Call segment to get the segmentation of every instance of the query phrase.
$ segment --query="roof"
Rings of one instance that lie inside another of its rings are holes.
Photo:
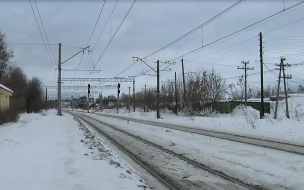
[[[12,93],[13,93],[13,91],[5,86],[1,84],[0,85],[0,89],[3,89]]]

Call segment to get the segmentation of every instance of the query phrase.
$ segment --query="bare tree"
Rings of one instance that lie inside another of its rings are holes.
[[[5,34],[3,34],[0,30],[0,79],[5,77],[7,74],[9,68],[9,64],[10,60],[13,56],[13,51],[9,50],[6,42],[6,38]]]
[[[16,108],[18,112],[21,112],[25,111],[26,107],[26,102],[27,84],[27,80],[26,76],[23,72],[19,67],[11,67],[6,77],[1,80],[2,83],[13,91],[13,92],[10,103],[10,107],[15,108]]]
[[[239,79],[237,83],[237,85],[236,85],[233,83],[229,84],[229,88],[228,86],[230,98],[235,101],[236,100],[240,100],[242,101],[244,97],[244,76],[242,75]]]
[[[43,103],[44,95],[42,85],[42,83],[40,79],[36,77],[33,77],[32,79],[28,81],[27,90],[27,108],[28,108],[27,112],[34,112],[36,113],[40,111],[44,106],[44,101]]]

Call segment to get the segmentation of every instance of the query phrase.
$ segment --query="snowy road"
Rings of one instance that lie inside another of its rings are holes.
[[[55,111],[50,111],[46,117],[39,114],[22,114],[20,119],[17,123],[4,125],[0,126],[0,190],[18,190],[22,189],[35,190],[89,190],[100,189],[143,190],[146,185],[141,177],[137,174],[135,170],[131,167],[114,151],[105,142],[100,139],[91,138],[84,129],[79,129],[79,125],[69,114],[62,117],[56,115]]]
[[[198,135],[192,134],[185,132],[173,130],[169,130],[164,128],[149,125],[139,124],[134,122],[126,123],[126,121],[97,116],[93,114],[87,114],[91,117],[99,119],[103,121],[114,125],[120,128],[153,142],[156,142],[160,145],[190,158],[195,159],[202,163],[239,178],[247,182],[261,185],[270,189],[302,189],[304,186],[303,177],[304,179],[304,158],[303,156],[250,145]],[[175,146],[169,146],[173,144]]]

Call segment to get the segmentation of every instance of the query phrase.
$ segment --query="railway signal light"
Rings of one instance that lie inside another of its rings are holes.
[[[90,93],[90,84],[88,84],[88,93]]]
[[[119,82],[117,87],[118,89],[118,94],[120,94],[120,83]]]

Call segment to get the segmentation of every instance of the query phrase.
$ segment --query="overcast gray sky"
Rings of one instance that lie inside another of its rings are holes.
[[[180,37],[227,8],[238,1],[232,0],[215,0],[165,1],[137,0],[134,6],[102,57],[100,56],[133,2],[129,0],[119,0],[109,21],[106,26],[105,24],[116,2],[115,0],[107,0],[90,42],[90,52],[85,51],[62,65],[63,69],[82,69],[92,69],[96,64],[96,69],[103,70],[99,73],[62,71],[62,77],[114,77],[134,62],[131,56],[145,57]],[[51,57],[51,61],[44,45],[15,45],[19,44],[43,44],[41,36],[29,1],[16,1],[0,0],[0,28],[7,36],[7,41],[16,56],[12,59],[16,65],[22,68],[29,77],[36,76],[42,79],[46,86],[56,85],[57,77],[58,43],[62,43],[62,62],[68,58],[81,49],[66,46],[86,47],[103,4],[104,0],[53,1],[36,0],[44,27],[53,51],[47,46]],[[275,68],[274,64],[280,62],[280,56],[285,56],[289,64],[297,64],[303,62],[304,52],[304,13],[304,3],[294,8],[284,12],[251,28],[219,42],[208,46],[184,57],[185,61],[185,72],[191,72],[215,68],[224,78],[228,78],[228,83],[236,82],[235,77],[242,75],[243,71],[236,68],[244,61],[250,61],[250,66],[256,69],[250,73],[259,72],[259,31],[264,33],[264,61],[270,69]],[[284,9],[301,2],[300,0],[271,0],[266,1],[258,0],[247,0],[217,19],[175,44],[145,59],[150,66],[156,67],[155,60],[172,60],[193,50],[216,40]],[[299,82],[303,84],[303,65],[288,68],[287,73],[294,75],[292,84],[295,88]],[[150,68],[139,62],[118,77],[125,77],[137,75]],[[174,77],[174,71],[181,77],[181,65],[179,57],[171,68],[171,72],[161,72],[161,81]],[[145,83],[150,86],[156,86],[156,76],[139,76],[136,79],[136,89],[141,89]],[[249,85],[253,88],[259,86],[259,75],[248,76]],[[276,78],[271,72],[265,72],[265,85],[270,84],[274,85]],[[88,82],[66,82],[62,85],[87,85]],[[130,83],[122,83],[121,91],[127,93]],[[30,0],[41,28],[42,28],[34,1]],[[103,95],[115,94],[117,90],[103,90]],[[90,82],[93,85],[106,85],[102,84]],[[100,33],[102,38],[97,40]],[[104,25],[106,29],[101,33]]]

